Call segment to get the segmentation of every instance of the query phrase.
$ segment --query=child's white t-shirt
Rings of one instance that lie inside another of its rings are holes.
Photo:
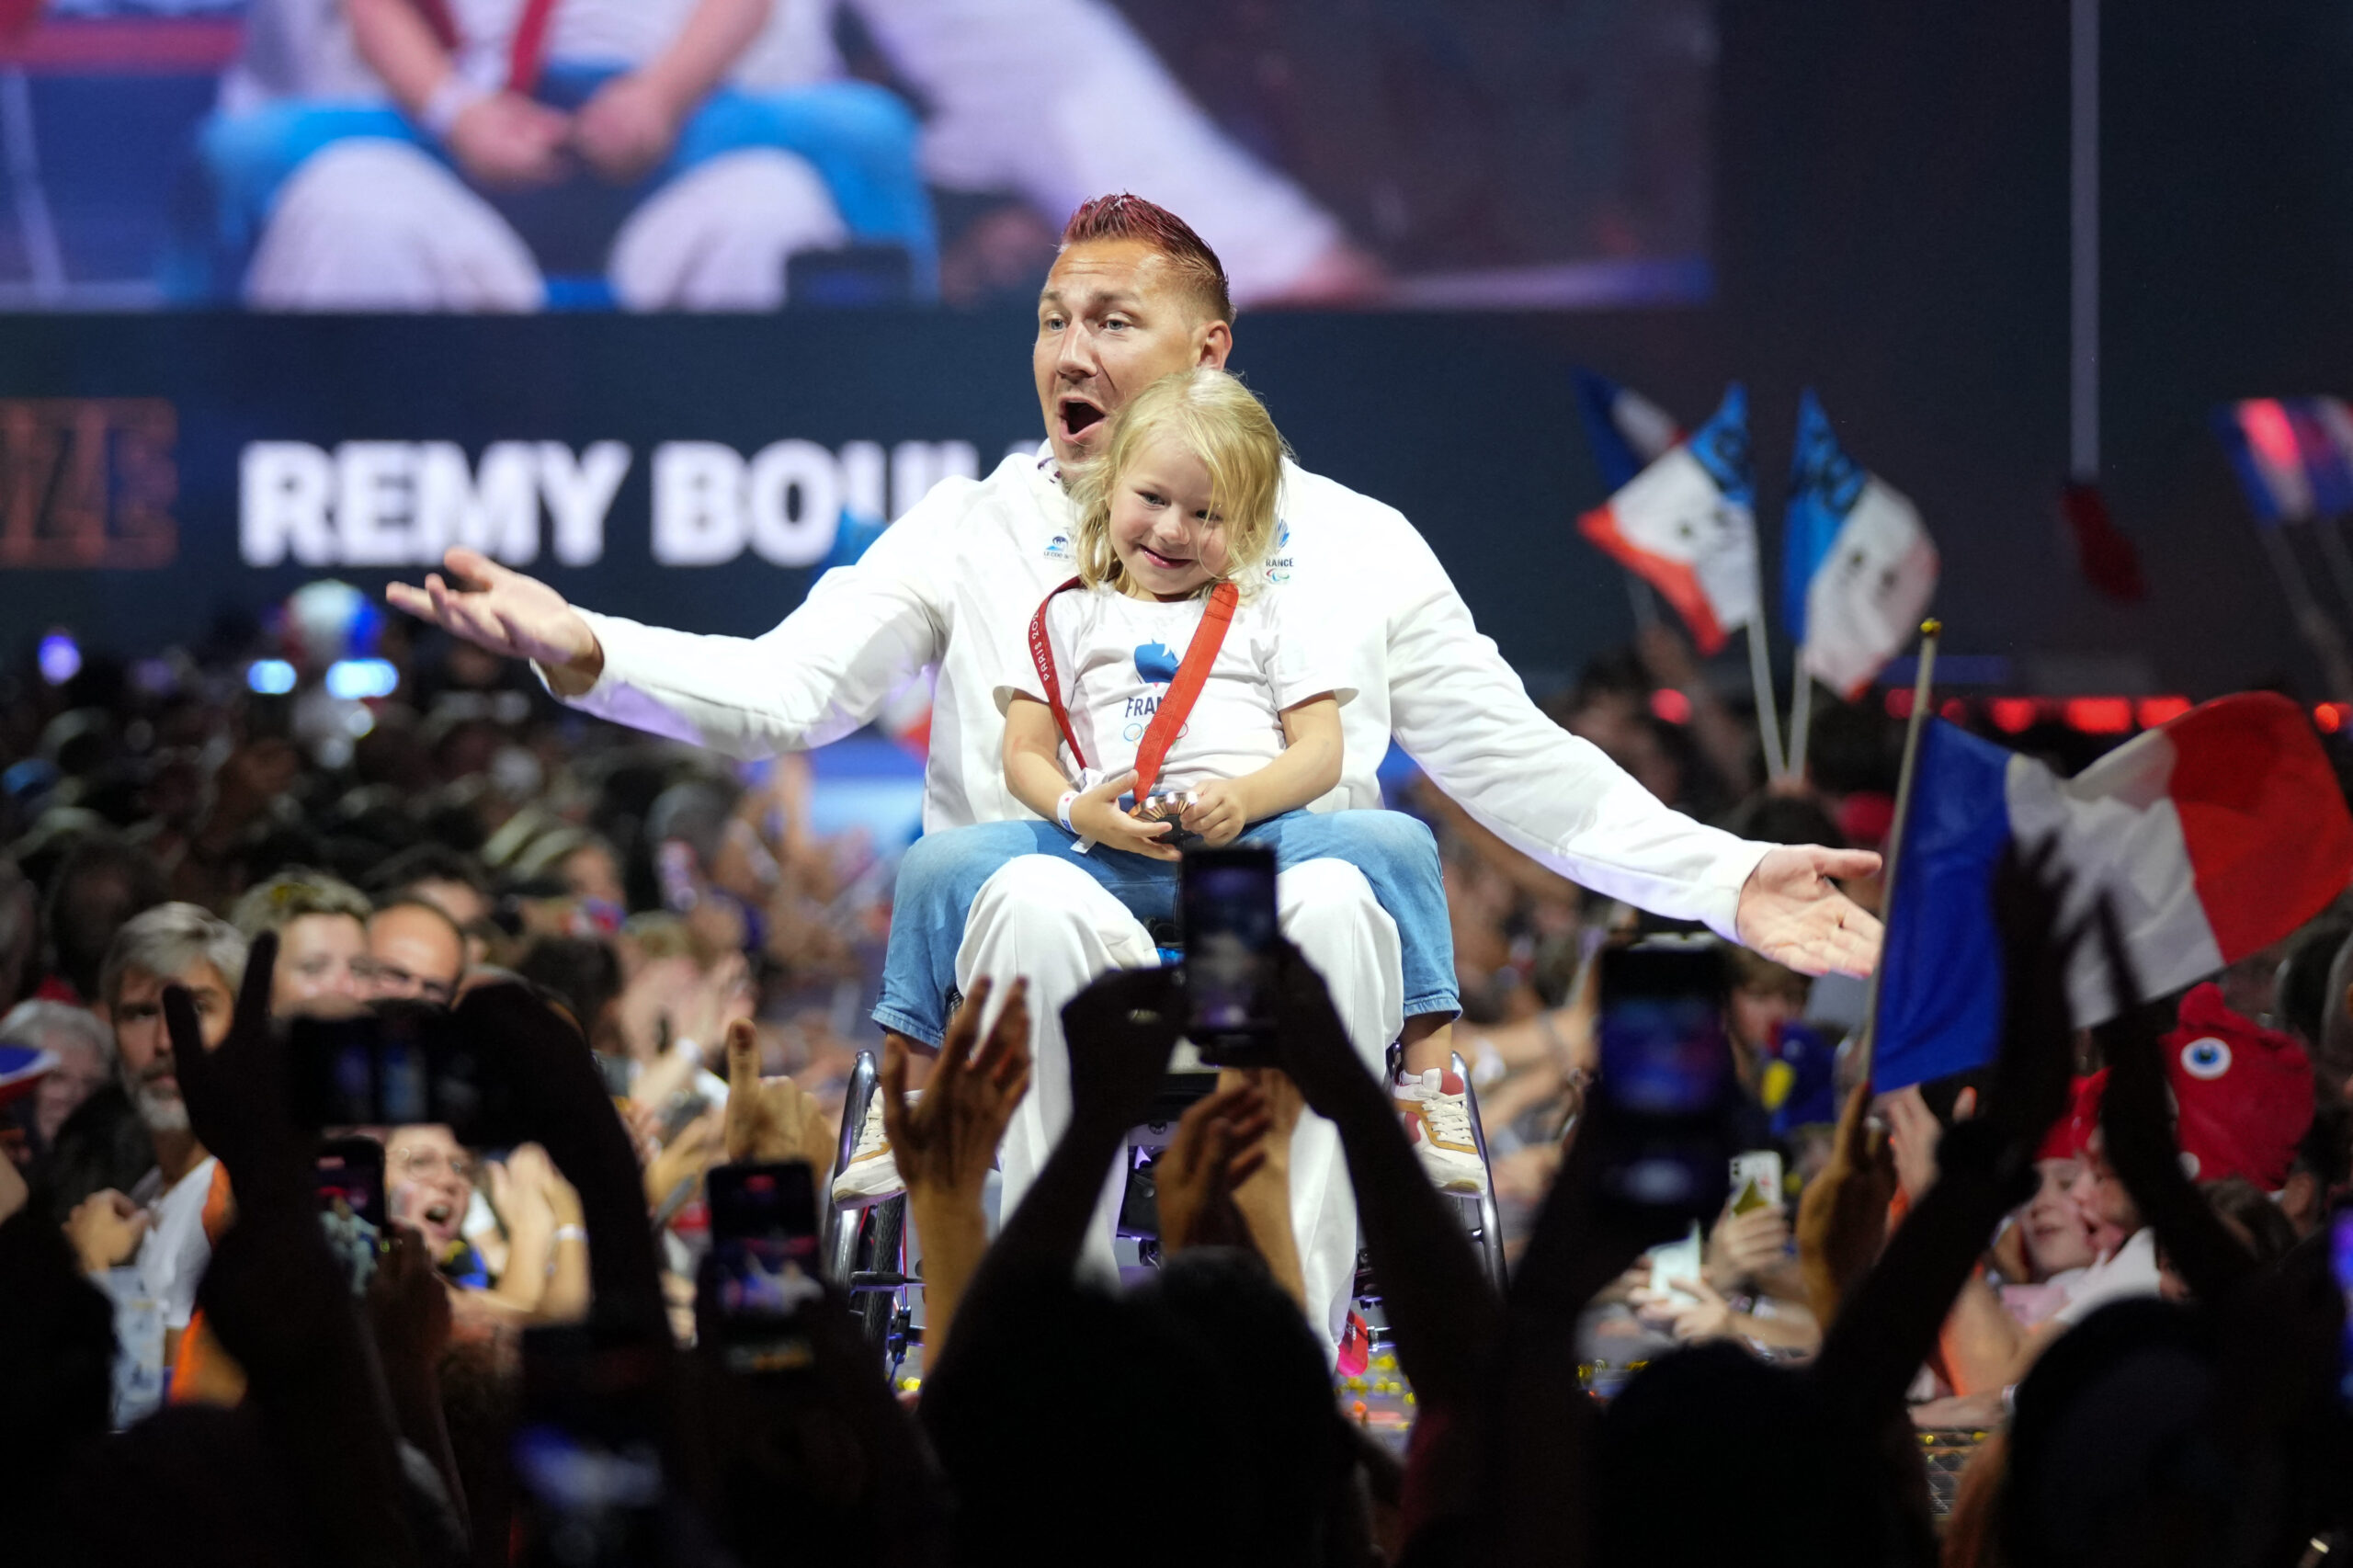
[[[1061,753],[1083,789],[1131,768],[1143,735],[1207,611],[1207,596],[1174,602],[1143,600],[1104,587],[1062,591],[1051,599],[1046,620],[1056,674],[1087,765],[1082,772],[1065,743]],[[1194,789],[1206,780],[1235,778],[1264,767],[1285,749],[1280,712],[1326,692],[1344,703],[1354,692],[1342,687],[1339,660],[1316,660],[1310,638],[1284,631],[1280,588],[1269,587],[1239,603],[1196,704],[1166,755],[1154,794]],[[1017,693],[1044,703],[1048,699],[1029,648],[1028,632],[1034,610],[1022,618],[1017,642],[1006,648],[1006,684],[996,691],[1000,709]]]

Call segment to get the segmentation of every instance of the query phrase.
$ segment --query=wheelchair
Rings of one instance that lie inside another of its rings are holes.
[[[907,1270],[907,1198],[902,1193],[878,1200],[851,1199],[829,1205],[821,1256],[826,1277],[847,1294],[861,1331],[895,1383],[912,1348],[921,1346],[921,1329],[913,1323],[912,1290],[921,1288],[921,1276]],[[1158,1262],[1158,1225],[1153,1167],[1173,1140],[1178,1121],[1190,1107],[1215,1090],[1216,1070],[1197,1066],[1171,1068],[1142,1124],[1130,1131],[1125,1150],[1127,1186],[1115,1234],[1136,1244],[1140,1261],[1148,1267]],[[1441,1193],[1455,1207],[1498,1293],[1506,1284],[1502,1233],[1494,1197],[1492,1168],[1475,1090],[1460,1054],[1451,1059],[1452,1070],[1465,1085],[1472,1136],[1487,1182],[1477,1195]],[[835,1170],[847,1167],[880,1083],[879,1058],[871,1051],[859,1052],[847,1085]],[[1379,1284],[1359,1251],[1355,1295],[1377,1346],[1385,1338]]]

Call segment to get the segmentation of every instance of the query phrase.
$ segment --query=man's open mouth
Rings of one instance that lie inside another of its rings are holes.
[[[452,1206],[447,1203],[438,1203],[427,1206],[420,1216],[429,1224],[436,1227],[447,1226],[450,1221],[454,1211]]]
[[[1074,438],[1103,420],[1105,415],[1103,411],[1091,403],[1081,399],[1063,399],[1060,404],[1060,415],[1063,421],[1066,436]]]

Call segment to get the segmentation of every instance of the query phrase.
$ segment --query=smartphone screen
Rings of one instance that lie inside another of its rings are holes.
[[[469,1038],[449,1009],[420,1001],[392,1000],[342,1017],[299,1015],[290,1021],[287,1055],[290,1104],[296,1116],[310,1127],[448,1124],[460,1142],[500,1147],[521,1140],[513,1123],[516,1108],[496,1041],[478,1042]]]
[[[1612,1131],[1604,1180],[1626,1202],[1711,1221],[1724,1203],[1725,1175],[1733,1149],[1726,1147],[1725,1106],[1733,1085],[1733,1062],[1725,1025],[1726,973],[1721,953],[1711,946],[1666,937],[1603,951],[1598,961],[1600,1080],[1597,1092],[1610,1107]]]
[[[1262,1065],[1273,1060],[1275,972],[1274,948],[1279,933],[1273,851],[1258,845],[1188,851],[1182,863],[1180,907],[1190,1020],[1187,1033],[1207,1062],[1222,1065]]]
[[[322,1146],[314,1163],[313,1184],[322,1226],[333,1252],[355,1294],[365,1294],[388,1237],[384,1147],[373,1138],[351,1137],[327,1141]]]
[[[699,1268],[698,1318],[702,1336],[717,1348],[730,1372],[745,1375],[791,1371],[812,1364],[811,1346],[795,1320],[801,1308],[822,1302],[813,1173],[805,1162],[717,1165],[705,1177],[711,1244]]]
[[[1646,1116],[1673,1117],[1703,1115],[1720,1105],[1733,1070],[1724,1022],[1725,972],[1721,954],[1711,948],[1660,943],[1606,950],[1601,959],[1599,1031],[1600,1072],[1613,1101],[1624,1109]]]
[[[812,1166],[802,1161],[713,1166],[705,1179],[711,1249],[716,1264],[717,1304],[722,1318],[781,1318],[795,1312],[811,1295],[819,1245]]]

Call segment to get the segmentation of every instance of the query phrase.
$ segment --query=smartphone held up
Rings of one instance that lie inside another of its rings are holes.
[[[1723,1202],[1726,1174],[1733,1149],[1729,1112],[1737,1087],[1725,1017],[1729,977],[1721,953],[1705,941],[1656,937],[1634,945],[1604,949],[1598,960],[1599,1098],[1609,1109],[1605,1184],[1619,1200],[1669,1214],[1711,1221]]]
[[[1274,851],[1264,846],[1236,845],[1217,848],[1192,848],[1184,853],[1180,875],[1179,919],[1185,946],[1183,977],[1188,1009],[1188,1036],[1206,1063],[1220,1066],[1266,1066],[1275,1061],[1276,953],[1279,935]]]

